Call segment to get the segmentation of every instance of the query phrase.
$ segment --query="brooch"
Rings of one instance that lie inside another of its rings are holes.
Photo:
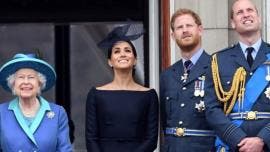
[[[195,103],[195,108],[200,112],[204,111],[205,110],[205,106],[204,101],[200,100],[200,101],[199,105],[198,103]]]
[[[49,119],[52,119],[55,115],[56,114],[52,111],[48,111],[50,112],[46,112],[48,113],[46,114]]]
[[[200,76],[196,82],[195,80],[194,91],[194,96],[199,97],[197,96],[204,97],[205,92],[204,89],[205,80],[205,76],[201,76],[201,78]]]

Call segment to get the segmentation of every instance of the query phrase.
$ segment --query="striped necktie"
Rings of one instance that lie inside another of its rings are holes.
[[[184,67],[187,73],[189,73],[191,68],[192,68],[193,64],[190,60],[188,60],[184,62]]]

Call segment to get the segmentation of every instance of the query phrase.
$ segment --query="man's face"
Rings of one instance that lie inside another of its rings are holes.
[[[178,45],[181,49],[183,51],[190,51],[198,45],[199,45],[202,32],[202,26],[200,26],[196,24],[194,19],[191,15],[187,14],[179,16],[175,19],[174,26],[174,30],[172,33],[172,35]]]
[[[240,0],[236,2],[235,2],[232,8],[233,12],[233,19],[231,20],[231,24],[234,29],[240,34],[247,34],[253,32],[259,32],[260,30],[261,19],[260,16],[259,16],[254,4],[251,1],[247,0]]]

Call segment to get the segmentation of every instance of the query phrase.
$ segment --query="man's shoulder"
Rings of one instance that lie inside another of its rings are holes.
[[[177,67],[182,66],[182,60],[178,60],[178,61],[166,68],[161,72],[163,73],[167,73],[171,71],[174,71]]]
[[[215,53],[218,54],[229,54],[233,51],[234,51],[235,48],[236,50],[237,44],[232,44],[232,45],[217,52]]]
[[[224,58],[222,57],[227,58],[229,55],[230,57],[233,53],[234,55],[237,48],[237,44],[234,44],[228,47],[223,49],[216,52],[211,55],[213,59],[213,56],[218,56],[218,58]]]
[[[270,44],[266,42],[262,42],[265,43],[265,44],[270,50]]]
[[[182,60],[178,60],[177,62],[171,65],[163,70],[162,71],[160,74],[160,78],[163,79],[163,78],[167,78],[173,75],[173,73],[177,72],[178,69],[182,66],[183,66]]]

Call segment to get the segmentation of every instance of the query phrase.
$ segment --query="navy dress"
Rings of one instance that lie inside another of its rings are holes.
[[[153,152],[157,146],[158,128],[158,98],[154,89],[146,91],[111,90],[99,90],[92,88],[88,94],[86,106],[86,144],[88,152]]]

